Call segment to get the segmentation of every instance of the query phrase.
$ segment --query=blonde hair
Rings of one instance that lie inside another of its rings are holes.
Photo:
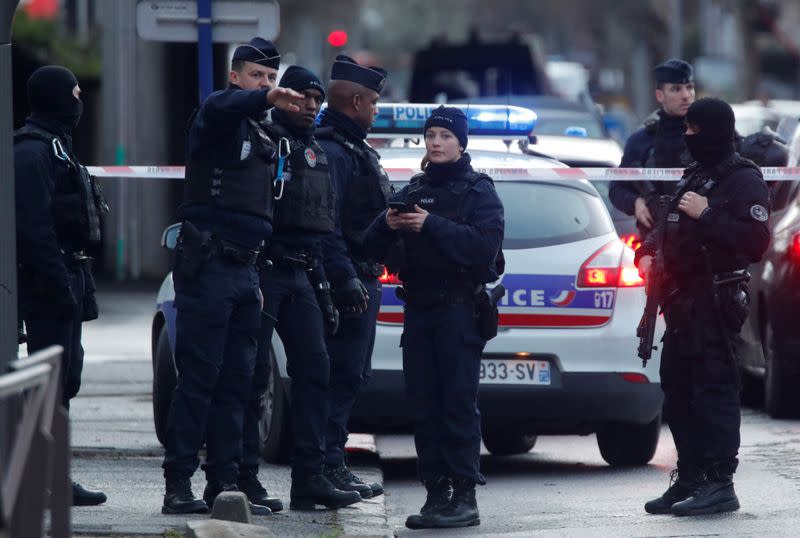
[[[420,168],[423,172],[424,171],[429,162],[430,162],[426,153],[423,157],[420,164]]]

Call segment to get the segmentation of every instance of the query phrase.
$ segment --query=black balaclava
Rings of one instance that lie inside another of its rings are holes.
[[[56,120],[73,130],[78,124],[82,113],[83,103],[73,95],[73,89],[78,83],[76,77],[69,69],[59,66],[52,65],[39,68],[32,74],[27,83],[27,92],[30,109],[33,114]]]
[[[715,97],[703,97],[690,105],[685,118],[686,124],[691,124],[699,128],[699,133],[692,135],[684,135],[687,147],[693,158],[703,166],[712,166],[721,162],[735,152],[734,140],[735,132],[735,117],[731,106],[723,100]]]

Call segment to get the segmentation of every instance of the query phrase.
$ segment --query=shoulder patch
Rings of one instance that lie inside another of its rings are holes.
[[[757,204],[750,207],[750,212],[751,216],[757,221],[762,222],[767,222],[769,214],[767,210],[762,206]]]

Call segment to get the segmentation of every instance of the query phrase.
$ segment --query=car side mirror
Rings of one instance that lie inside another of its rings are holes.
[[[169,250],[174,250],[177,244],[178,237],[181,227],[181,223],[176,223],[167,227],[164,231],[162,235],[161,242],[161,246]]]

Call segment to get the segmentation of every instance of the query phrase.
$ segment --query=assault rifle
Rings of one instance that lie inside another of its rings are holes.
[[[664,259],[664,240],[671,196],[660,196],[658,202],[658,208],[654,227],[651,233],[655,234],[656,253],[652,267],[645,284],[647,297],[644,311],[637,328],[636,334],[639,339],[638,355],[642,360],[643,368],[652,355],[652,351],[657,348],[653,346],[655,328],[659,305],[663,303],[665,274]]]

